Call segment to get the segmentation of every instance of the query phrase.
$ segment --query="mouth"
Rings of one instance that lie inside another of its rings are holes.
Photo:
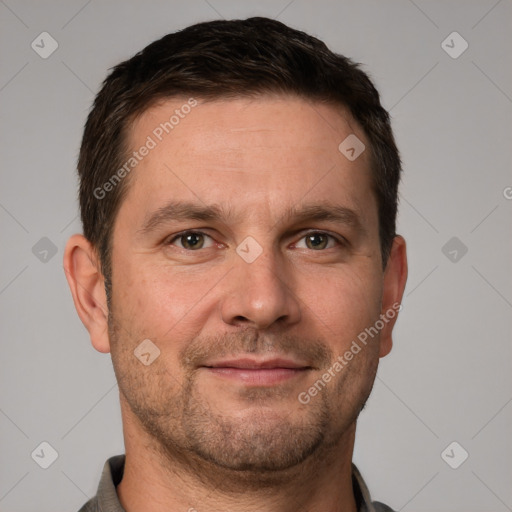
[[[215,361],[200,367],[213,376],[237,382],[241,384],[253,386],[271,386],[304,375],[314,368],[310,366],[290,359],[279,358],[271,359],[238,358],[238,359]]]

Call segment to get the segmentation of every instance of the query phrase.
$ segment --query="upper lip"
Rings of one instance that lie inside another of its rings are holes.
[[[245,357],[243,358],[216,360],[203,365],[203,366],[211,368],[228,368],[251,369],[271,369],[276,368],[301,369],[312,368],[306,364],[286,358],[258,359]]]

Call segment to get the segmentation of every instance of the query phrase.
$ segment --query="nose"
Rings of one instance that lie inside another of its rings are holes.
[[[272,254],[270,249],[264,251],[255,261],[248,263],[237,255],[234,268],[229,274],[229,282],[221,306],[222,320],[229,325],[243,327],[250,327],[261,330],[271,328],[275,324],[281,327],[292,325],[300,321],[301,314],[300,303],[293,291],[293,281],[290,270],[285,268],[285,262],[281,261],[278,255]]]

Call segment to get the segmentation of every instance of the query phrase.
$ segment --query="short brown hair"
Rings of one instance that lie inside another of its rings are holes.
[[[116,215],[125,193],[128,180],[124,179],[104,197],[98,199],[96,191],[122,166],[128,152],[126,131],[133,120],[160,99],[181,96],[191,96],[206,100],[244,97],[270,93],[289,94],[346,107],[364,131],[370,144],[372,159],[373,189],[377,199],[382,260],[385,265],[395,235],[398,194],[401,165],[388,114],[380,103],[379,95],[368,76],[350,59],[330,51],[324,43],[316,38],[271,19],[259,17],[244,20],[214,21],[197,24],[167,35],[149,45],[130,59],[115,66],[104,82],[86,122],[78,163],[80,186],[79,198],[84,235],[98,251],[108,293],[111,274],[111,238]]]

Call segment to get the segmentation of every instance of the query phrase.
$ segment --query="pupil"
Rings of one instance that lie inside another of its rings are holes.
[[[315,235],[311,235],[308,237],[309,245],[315,248],[321,247],[325,246],[325,238],[323,235],[319,234],[313,234]]]
[[[184,245],[189,247],[194,248],[201,245],[201,240],[200,235],[194,233],[185,236],[185,243]]]

